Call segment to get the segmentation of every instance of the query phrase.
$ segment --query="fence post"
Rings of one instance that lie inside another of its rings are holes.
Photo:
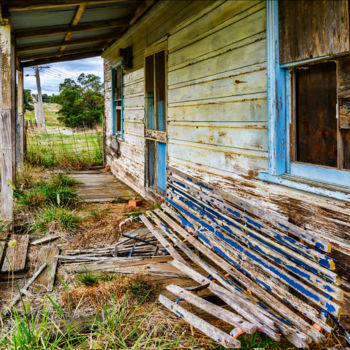
[[[24,97],[23,74],[23,68],[21,65],[18,70],[17,96],[17,107],[16,130],[16,163],[18,168],[22,168],[24,163]]]

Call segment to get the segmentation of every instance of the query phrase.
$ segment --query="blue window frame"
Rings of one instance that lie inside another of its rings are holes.
[[[279,60],[279,38],[278,15],[278,1],[270,0],[266,1],[267,9],[267,99],[268,121],[268,168],[266,172],[260,172],[258,177],[262,180],[283,185],[305,191],[334,198],[339,200],[350,201],[350,171],[329,167],[291,161],[290,152],[290,144],[291,102],[290,75],[289,71],[291,67],[317,61],[317,58],[295,63],[280,65]]]
[[[115,135],[118,139],[123,140],[124,122],[123,124],[124,119],[123,96],[123,71],[122,66],[120,61],[119,63],[112,67],[112,72],[111,70],[112,78],[112,116],[113,120],[112,129],[113,135]]]

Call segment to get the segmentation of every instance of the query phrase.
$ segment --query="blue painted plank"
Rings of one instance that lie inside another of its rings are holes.
[[[158,190],[161,194],[165,194],[166,190],[166,171],[167,155],[166,148],[167,150],[166,143],[164,143],[158,142],[158,147],[157,151],[158,155],[157,166],[157,184]]]
[[[313,301],[329,312],[338,316],[340,308],[338,305],[330,301],[319,293],[296,279],[287,273],[263,259],[246,248],[236,241],[228,237],[228,236],[221,232],[222,227],[213,227],[197,216],[186,210],[181,206],[177,204],[172,200],[168,198],[169,203],[177,209],[183,212],[221,239],[234,249],[241,260],[244,256],[249,258],[253,263],[259,266],[268,273],[270,273],[277,278],[280,279],[309,299]],[[190,208],[195,208],[195,204],[190,204]]]
[[[323,288],[327,291],[334,294],[337,299],[341,300],[342,296],[342,292],[339,288],[332,286],[333,281],[337,282],[337,275],[333,272],[330,277],[328,270],[321,270],[316,268],[314,262],[312,267],[307,264],[308,259],[300,260],[297,254],[291,255],[279,248],[282,245],[273,245],[269,242],[267,237],[263,238],[252,230],[244,226],[237,221],[231,220],[212,209],[203,205],[203,203],[199,202],[192,196],[186,194],[172,184],[168,186],[181,196],[187,198],[191,203],[184,201],[187,206],[191,206],[200,212],[200,215],[205,215],[217,225],[221,226],[238,240],[242,240],[252,248],[272,259],[277,263],[284,266],[289,270],[309,282],[317,284],[319,288]],[[235,234],[230,227],[233,227],[241,232],[241,234]],[[310,270],[312,274],[308,273],[305,269]],[[268,249],[269,250],[264,249],[264,244]],[[263,245],[256,244],[257,241]],[[327,280],[329,283],[325,282],[323,278]],[[274,255],[271,249],[276,252]],[[225,222],[227,226],[222,226]],[[249,237],[253,239],[253,241],[249,240]]]
[[[194,196],[201,199],[205,204],[221,211],[230,216],[234,216],[237,219],[263,232],[272,238],[285,245],[296,252],[316,262],[326,268],[334,270],[335,266],[333,259],[320,252],[305,245],[299,242],[285,234],[273,230],[257,219],[251,219],[248,215],[237,208],[233,207],[211,195],[195,189],[192,185],[185,184],[168,174],[168,182],[171,183],[188,191]]]

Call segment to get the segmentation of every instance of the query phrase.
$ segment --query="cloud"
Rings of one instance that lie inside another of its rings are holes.
[[[49,64],[49,68],[41,70],[40,75],[42,93],[53,94],[58,94],[59,84],[63,82],[65,78],[69,78],[76,79],[81,73],[90,74],[94,74],[100,77],[103,82],[103,59],[100,57],[93,57],[93,58]],[[31,89],[33,93],[37,93],[36,81],[33,68],[24,68],[24,88]]]

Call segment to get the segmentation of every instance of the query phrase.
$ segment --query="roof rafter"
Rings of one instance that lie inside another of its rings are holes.
[[[78,6],[76,12],[72,21],[71,26],[73,27],[77,26],[83,15],[85,11],[87,4],[88,3],[83,3]],[[73,34],[73,32],[70,32],[66,33],[64,41],[66,42],[70,41],[71,38]],[[64,51],[66,47],[67,46],[63,45],[59,48],[59,51]]]
[[[99,42],[104,42],[106,43],[112,40],[117,40],[120,36],[120,32],[115,32],[111,34],[90,37],[79,39],[71,40],[68,42],[63,42],[62,40],[58,41],[50,42],[46,42],[39,44],[34,44],[18,45],[16,50],[18,54],[43,49],[59,47],[63,45],[68,46],[83,44]]]
[[[86,23],[74,26],[60,26],[62,25],[57,26],[41,27],[30,29],[23,29],[14,31],[14,35],[16,39],[27,38],[31,38],[47,36],[51,35],[64,34],[70,32],[78,32],[99,30],[106,29],[122,27],[128,26],[129,22],[129,18],[124,18],[115,20],[107,21],[99,21]]]
[[[68,55],[83,53],[94,51],[103,50],[103,46],[98,46],[100,47],[95,47],[92,49],[91,47],[82,49],[76,49],[68,51],[64,51],[62,52],[58,51],[54,53],[49,53],[35,54],[28,56],[19,56],[20,61],[24,61],[41,59],[53,57],[60,57]]]
[[[8,0],[4,5],[8,11],[20,11],[31,10],[61,7],[77,6],[85,3],[88,5],[94,4],[117,3],[125,1],[126,0],[92,0],[88,1],[80,0],[82,1],[76,0],[38,0],[34,1],[18,0]]]
[[[103,51],[101,50],[87,52],[83,53],[75,54],[64,55],[60,57],[53,57],[44,59],[40,59],[23,62],[21,64],[22,67],[27,67],[39,65],[48,64],[58,62],[77,60],[87,58],[99,56],[101,56],[101,55]]]

